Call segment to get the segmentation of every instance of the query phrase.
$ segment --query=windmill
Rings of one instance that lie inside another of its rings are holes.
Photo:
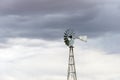
[[[77,39],[81,40],[82,41],[87,42],[87,36],[76,36],[74,32],[72,31],[74,30],[69,29],[65,31],[64,36],[64,40],[65,44],[69,47],[69,56],[68,69],[67,80],[77,80],[76,69],[75,65],[74,52],[73,47],[74,49],[73,43],[74,45],[74,40]]]

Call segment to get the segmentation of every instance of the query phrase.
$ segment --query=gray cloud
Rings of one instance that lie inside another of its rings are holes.
[[[1,2],[0,9],[1,14],[0,19],[0,35],[1,39],[0,42],[4,43],[5,42],[9,39],[7,38],[14,38],[18,37],[25,38],[34,38],[48,40],[54,40],[62,38],[65,30],[70,27],[71,28],[79,35],[79,34],[84,35],[82,34],[88,35],[89,38],[94,38],[99,37],[104,38],[103,36],[107,34],[112,34],[112,36],[116,34],[120,35],[119,34],[120,28],[119,26],[120,24],[119,22],[120,18],[119,15],[120,13],[119,8],[119,4],[117,0],[113,1],[96,1],[92,0],[88,1],[88,0],[83,1],[79,0],[74,0],[67,1],[69,0],[63,1],[59,1],[53,0],[49,1],[45,0],[44,1],[40,0],[33,0],[35,1],[30,0],[29,2],[26,0],[27,1],[20,0],[22,1],[17,0],[15,1],[13,0],[9,1],[5,0]],[[1,45],[1,47],[5,47],[7,46]],[[111,3],[115,2],[114,3],[114,4]],[[4,12],[4,16],[3,14]]]
[[[35,38],[52,39],[60,37],[61,34],[62,36],[64,31],[68,26],[73,27],[77,30],[83,33],[85,32],[89,32],[89,30],[85,30],[90,27],[86,27],[89,25],[88,22],[94,19],[97,15],[99,11],[97,3],[93,0],[94,1],[83,0],[85,1],[79,0],[65,0],[67,1],[61,0],[63,1],[55,0],[34,0],[25,0],[27,1],[20,0],[14,1],[16,0],[12,0],[10,1],[6,0],[1,2],[1,8],[0,6],[1,16],[1,24],[0,22],[1,28],[1,37],[22,37]],[[5,15],[3,17],[3,14],[7,14]],[[91,27],[89,28],[94,28],[92,27]],[[91,23],[90,25],[92,25]]]
[[[1,28],[1,37],[20,37],[35,38],[52,39],[60,37],[60,33],[62,36],[64,31],[66,28],[64,27],[72,26],[76,26],[75,28],[79,29],[78,28],[76,25],[79,25],[79,21],[81,23],[84,22],[88,21],[92,19],[96,16],[96,3],[85,0],[84,1],[80,0],[65,0],[67,1],[61,0],[63,1],[55,0],[34,0],[35,1],[29,0],[24,1],[22,0],[13,0],[7,1],[9,0],[3,0],[5,1],[1,1],[0,11],[1,13],[1,24],[0,22]],[[76,21],[77,19],[78,21]]]
[[[119,54],[120,50],[119,43],[120,34],[119,33],[120,29],[119,25],[120,17],[119,4],[120,4],[118,0],[62,0],[1,0],[0,5],[0,56],[0,64],[4,66],[1,67],[0,78],[6,80],[12,79],[17,80],[21,79],[22,80],[30,78],[33,79],[45,80],[49,80],[48,76],[42,77],[44,75],[56,75],[60,75],[64,77],[65,73],[61,72],[67,70],[63,68],[65,64],[67,54],[64,54],[65,49],[61,40],[59,42],[61,43],[57,44],[54,40],[63,38],[64,31],[68,28],[73,28],[77,35],[82,34],[80,35],[87,34],[90,39],[87,44],[87,46],[81,43],[77,43],[76,48],[78,47],[77,52],[81,54],[75,57],[79,57],[78,64],[80,60],[80,79],[82,78],[88,80],[88,78],[98,80],[103,76],[103,80],[111,80],[118,77],[119,78],[117,74],[120,72],[119,67]],[[110,55],[104,53],[119,53]],[[97,49],[103,51],[103,53],[95,50]],[[92,74],[93,78],[89,76]],[[50,42],[44,40],[50,40]],[[83,47],[80,51],[81,46]],[[63,60],[63,62],[59,61]],[[58,63],[58,65],[55,64]]]
[[[91,2],[92,0],[90,1],[86,0],[82,1],[83,0],[73,0],[75,1],[71,0],[33,0],[35,1],[31,0],[25,0],[27,1],[21,0],[9,0],[11,1],[6,0],[4,1],[2,1],[1,4],[1,9],[0,7],[1,13],[8,14],[30,14],[34,13],[35,15],[35,13],[40,14],[55,13],[58,13],[65,12],[69,13],[78,11],[82,9],[87,9],[95,6],[96,5],[95,2]],[[92,1],[96,1],[94,0]]]

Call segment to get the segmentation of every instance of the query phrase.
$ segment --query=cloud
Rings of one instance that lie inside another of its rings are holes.
[[[9,80],[7,79],[16,80],[27,80],[25,79],[34,80],[32,79],[39,80],[54,80],[58,79],[58,80],[62,79],[65,80],[66,78],[67,72],[68,50],[61,40],[60,42],[54,41],[54,45],[52,41],[47,41],[36,39],[28,39],[24,38],[22,39],[18,38],[16,39],[10,39],[7,44],[9,45],[10,43],[11,47],[7,48],[1,48],[0,51],[0,64],[6,67],[0,67],[1,73],[0,71],[1,76],[0,78],[3,80]],[[109,54],[109,55],[105,52],[96,48],[92,47],[90,49],[86,48],[89,47],[85,44],[81,44],[82,46],[83,47],[79,47],[79,44],[76,44],[76,46],[74,49],[75,55],[76,67],[77,71],[78,79],[89,80],[111,80],[111,79],[115,80],[119,79],[120,74],[119,76],[120,71],[119,66],[120,68],[119,62],[120,64],[120,55],[118,54]],[[34,45],[32,44],[37,45],[32,47],[28,45]],[[45,47],[41,46],[41,43],[45,45]]]
[[[120,2],[117,0],[113,1],[111,0],[110,2],[106,0],[106,1],[100,0],[102,1],[88,0],[90,1],[86,0],[82,1],[82,0],[74,0],[67,1],[69,0],[63,1],[53,0],[47,1],[49,0],[36,0],[32,1],[32,0],[27,1],[20,0],[22,1],[16,0],[9,0],[11,1],[3,0],[5,1],[2,0],[1,3],[2,4],[0,8],[1,13],[0,20],[0,27],[1,25],[0,31],[1,41],[5,41],[6,39],[15,37],[32,38],[36,38],[48,40],[54,40],[62,38],[63,34],[63,33],[66,29],[70,27],[74,29],[78,34],[85,34],[89,36],[91,38],[100,37],[106,34],[107,33],[118,33],[119,31],[119,10],[118,6],[119,6],[117,2]],[[6,14],[7,15],[2,15],[2,13]],[[114,2],[114,4],[111,4],[111,2]]]
[[[71,1],[73,0],[67,1],[69,0],[64,1],[64,3],[61,1],[52,0],[48,1],[49,0],[41,1],[43,0],[27,1],[11,0],[9,1],[5,0],[1,2],[2,3],[6,5],[1,5],[0,9],[4,14],[3,16],[1,12],[0,21],[0,38],[1,36],[0,43],[0,47],[3,48],[11,47],[8,45],[6,45],[6,43],[9,39],[14,38],[21,38],[36,39],[52,41],[54,40],[54,41],[62,39],[64,31],[68,28],[73,28],[77,35],[86,35],[89,37],[87,38],[98,40],[98,38],[104,40],[105,37],[108,37],[107,33],[108,34],[111,35],[109,38],[109,39],[113,39],[115,37],[110,38],[112,35],[113,36],[118,35],[119,37],[119,19],[119,12],[120,14],[119,7],[119,2],[118,0],[112,1],[114,0],[108,1],[109,0],[102,1],[104,0],[98,1],[92,0],[88,1],[88,0],[83,1],[79,0]],[[119,52],[119,48],[116,49],[116,45],[111,44],[107,43],[109,41],[104,41],[105,45],[101,45],[101,42],[104,43],[101,41],[96,41],[97,45],[104,50],[110,52],[115,53]],[[114,47],[113,49],[107,47],[108,44]],[[114,4],[111,3],[115,2],[114,3]]]
[[[72,0],[61,1],[51,0],[50,1],[46,0],[36,0],[32,1],[32,0],[27,1],[20,0],[22,1],[16,0],[9,0],[11,1],[3,0],[1,2],[0,12],[1,10],[1,24],[0,22],[1,28],[1,37],[5,38],[14,37],[23,37],[34,38],[51,39],[56,39],[61,36],[63,35],[64,30],[70,26],[77,26],[74,28],[78,28],[79,23],[82,27],[81,23],[84,23],[93,19],[94,19],[97,14],[98,11],[96,5],[97,6],[94,1],[90,1],[84,0],[86,1],[76,0],[72,1]],[[80,29],[83,33],[85,30],[86,29]],[[56,34],[57,33],[59,34]],[[59,35],[60,34],[62,35]]]
[[[61,0],[63,1],[55,0],[43,0],[45,1],[41,0],[33,0],[35,1],[29,0],[25,0],[27,1],[21,0],[19,0],[15,1],[17,0],[13,0],[7,1],[9,0],[3,0],[5,1],[2,0],[1,5],[0,11],[1,10],[2,12],[0,13],[11,14],[30,14],[34,13],[33,14],[37,13],[37,14],[39,13],[44,14],[48,13],[46,14],[51,13],[55,13],[68,12],[66,13],[71,12],[73,12],[77,10],[77,11],[79,10],[88,8],[93,7],[97,4],[94,3],[97,1],[93,0],[94,1],[90,0],[91,1],[86,0],[82,1],[83,0],[73,0],[75,1],[71,0],[65,0],[67,1]]]
[[[119,32],[120,30],[119,25],[119,19],[120,21],[119,14],[120,14],[119,7],[119,1],[117,0],[73,0],[35,0],[1,0],[0,7],[0,64],[2,65],[0,68],[0,80],[62,80],[66,79],[67,69],[68,51],[64,44],[62,39],[64,31],[68,28],[73,28],[77,35],[81,34],[82,35],[86,34],[89,38],[87,44],[83,43],[78,40],[75,41],[75,52],[77,71],[78,75],[78,79],[89,80],[116,80],[120,79],[119,75],[120,71],[119,66],[120,61],[119,41],[120,36]]]

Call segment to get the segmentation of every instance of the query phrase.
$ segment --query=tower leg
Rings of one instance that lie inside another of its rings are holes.
[[[69,49],[69,56],[68,69],[67,80],[77,80],[76,71],[75,65],[74,54],[73,48],[72,45]]]

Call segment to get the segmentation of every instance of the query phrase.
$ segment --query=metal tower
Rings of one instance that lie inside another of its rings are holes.
[[[69,49],[69,56],[68,69],[67,80],[77,80],[76,69],[75,64],[74,55],[73,46],[70,46]]]
[[[75,63],[74,52],[73,48],[75,47],[73,47],[74,41],[75,39],[79,39],[86,42],[87,38],[86,36],[82,36],[76,37],[74,32],[70,29],[69,29],[65,31],[64,36],[64,40],[65,44],[69,47],[69,55],[68,68],[67,80],[77,80],[76,70]]]

